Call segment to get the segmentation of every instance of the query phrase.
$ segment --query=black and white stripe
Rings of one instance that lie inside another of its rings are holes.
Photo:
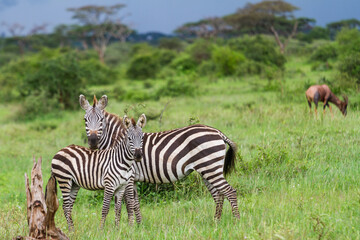
[[[194,171],[198,172],[202,177],[206,186],[212,195],[216,204],[216,209],[215,218],[219,219],[221,216],[222,205],[225,197],[230,201],[234,216],[238,218],[240,217],[238,210],[236,192],[228,183],[225,179],[224,175],[230,172],[234,166],[236,150],[236,145],[220,131],[214,128],[203,125],[195,125],[163,132],[153,133],[144,133],[143,144],[143,161],[134,164],[135,174],[135,181],[154,183],[168,183],[178,181]],[[123,131],[120,125],[116,126],[116,129],[109,123],[115,116],[103,111],[104,116],[102,124],[104,125],[103,135],[100,136],[98,147],[104,149],[113,144],[114,139],[111,135],[121,136]],[[136,188],[134,188],[135,202],[135,213],[140,216]],[[226,142],[229,146],[227,153],[226,154]],[[111,122],[120,122],[113,120]],[[108,144],[101,144],[106,142]]]
[[[146,122],[145,115],[142,115],[136,124],[134,120],[130,120],[126,117],[123,118],[124,125],[127,130],[123,140],[118,142],[114,147],[108,149],[95,151],[80,146],[72,145],[62,149],[53,157],[52,164],[52,174],[56,179],[62,192],[64,213],[70,229],[74,228],[71,216],[71,212],[78,192],[81,187],[90,190],[97,190],[104,189],[104,197],[101,223],[103,226],[109,209],[109,204],[114,193],[117,199],[115,206],[116,216],[116,224],[119,223],[121,205],[121,201],[126,187],[129,182],[133,182],[133,170],[132,166],[135,160],[139,162],[142,158],[142,151],[143,137],[142,128]],[[133,191],[130,191],[127,201],[129,209],[133,210]],[[133,222],[133,217],[128,221]]]

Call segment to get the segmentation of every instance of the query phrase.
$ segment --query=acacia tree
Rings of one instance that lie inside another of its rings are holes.
[[[66,10],[74,13],[73,18],[78,20],[82,24],[82,28],[77,28],[75,32],[76,32],[82,36],[82,43],[85,49],[86,47],[86,41],[83,41],[84,37],[90,37],[92,47],[97,51],[100,61],[104,63],[105,52],[111,38],[117,38],[124,42],[126,38],[131,32],[129,27],[122,23],[124,17],[118,17],[118,12],[126,6],[123,4],[117,4],[112,6],[101,6],[89,5],[77,8],[70,8]]]
[[[289,40],[295,36],[298,26],[298,22],[293,15],[293,12],[299,8],[281,0],[275,0],[273,1],[263,1],[255,4],[249,3],[243,8],[238,9],[236,13],[229,15],[224,18],[231,26],[239,31],[245,32],[262,33],[272,33],[274,36],[276,41],[280,48],[280,52],[284,53]],[[281,40],[280,35],[285,36],[286,40]]]
[[[183,25],[175,30],[175,33],[177,33],[184,36],[194,36],[204,38],[209,38],[216,37],[222,33],[224,33],[229,27],[223,19],[218,17],[211,17],[203,19],[197,22],[193,22],[187,23]]]
[[[40,33],[45,31],[47,24],[36,25],[32,28],[31,28],[29,32],[24,34],[23,32],[25,28],[26,27],[18,23],[9,24],[3,21],[2,25],[7,28],[7,29],[11,36],[16,42],[19,48],[19,52],[22,57],[25,53],[26,43],[32,36]]]

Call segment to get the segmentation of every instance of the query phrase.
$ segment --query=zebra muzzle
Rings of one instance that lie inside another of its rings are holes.
[[[134,157],[136,162],[140,162],[142,158],[142,154],[141,149],[135,149],[135,152]]]
[[[98,139],[96,134],[94,133],[92,133],[88,138],[88,143],[91,149],[97,149]]]

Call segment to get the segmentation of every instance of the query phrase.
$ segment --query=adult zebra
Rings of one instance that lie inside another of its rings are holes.
[[[200,124],[167,131],[154,133],[144,133],[143,144],[143,161],[134,164],[135,174],[135,181],[139,181],[153,183],[168,183],[178,181],[194,171],[198,172],[202,177],[216,204],[215,218],[220,220],[225,196],[231,204],[233,214],[236,218],[240,218],[237,202],[236,190],[229,185],[224,176],[234,168],[236,155],[236,145],[220,131],[214,128]],[[80,105],[86,111],[85,118],[85,124],[90,147],[102,149],[112,145],[115,138],[113,136],[122,136],[122,126],[114,123],[119,122],[119,118],[114,115],[107,113],[103,108],[96,111],[87,111],[85,107],[88,103],[84,96],[80,94]],[[135,187],[135,209],[135,213],[139,210],[137,196]],[[91,133],[97,133],[95,140],[91,140]],[[105,95],[100,100],[107,103],[107,96]],[[101,131],[93,126],[102,126]],[[229,148],[227,152],[225,143],[229,144]],[[94,107],[97,101],[94,95]]]
[[[108,149],[94,151],[81,146],[71,145],[60,150],[53,158],[51,168],[52,174],[59,184],[63,197],[63,209],[70,231],[74,228],[71,213],[78,191],[81,187],[90,190],[97,190],[104,189],[104,196],[102,212],[101,226],[102,228],[109,210],[109,205],[113,195],[117,196],[118,200],[115,204],[116,217],[115,222],[118,226],[120,217],[118,213],[121,208],[121,200],[124,194],[125,188],[134,176],[132,166],[135,161],[141,161],[142,157],[142,152],[143,136],[142,129],[146,123],[146,118],[144,114],[140,116],[137,125],[133,119],[130,119],[125,116],[122,120],[126,130],[123,141],[121,141],[113,147]],[[130,209],[133,209],[134,202],[131,190],[126,197]],[[132,224],[133,218],[128,220]]]

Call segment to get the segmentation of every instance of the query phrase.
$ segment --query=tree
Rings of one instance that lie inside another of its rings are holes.
[[[329,29],[332,40],[336,35],[342,28],[346,28],[353,29],[353,28],[360,29],[360,21],[356,19],[352,18],[354,19],[343,20],[327,24],[327,28]]]
[[[122,23],[124,17],[116,18],[119,11],[126,6],[123,4],[117,4],[112,6],[101,6],[89,5],[77,8],[70,8],[66,10],[74,13],[73,18],[78,20],[82,24],[82,28],[75,29],[77,33],[82,36],[82,42],[84,49],[85,47],[83,37],[90,37],[92,47],[97,51],[100,61],[104,63],[105,52],[111,38],[119,39],[124,42],[131,32],[130,28],[126,25]]]
[[[175,30],[175,33],[177,33],[184,36],[194,36],[204,38],[209,38],[216,37],[222,33],[224,33],[228,28],[229,27],[223,19],[218,17],[209,17],[211,18],[206,18],[197,22],[193,22],[187,23],[183,25]]]
[[[32,36],[33,36],[40,33],[45,31],[47,24],[36,25],[32,28],[30,30],[27,34],[23,34],[23,32],[25,28],[24,26],[18,23],[8,24],[4,22],[3,21],[2,25],[5,26],[12,37],[16,42],[19,48],[19,52],[22,57],[25,52],[26,46],[26,42],[28,42]]]
[[[242,32],[253,33],[272,33],[274,36],[276,41],[280,48],[280,52],[284,53],[289,40],[295,36],[299,23],[292,13],[299,8],[281,0],[275,0],[273,1],[263,1],[255,4],[249,3],[243,8],[238,9],[236,13],[229,15],[224,18],[233,28]],[[280,35],[285,36],[286,40],[284,41],[280,40]]]

